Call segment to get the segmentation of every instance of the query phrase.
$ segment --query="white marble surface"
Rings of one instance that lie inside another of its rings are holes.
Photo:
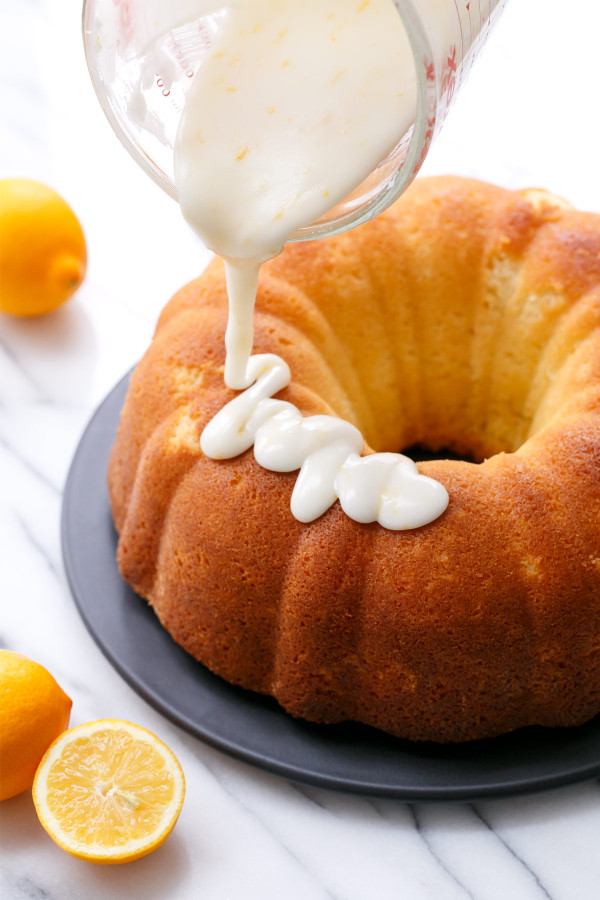
[[[79,0],[0,0],[0,174],[39,178],[56,187],[75,208],[87,234],[90,261],[87,279],[75,299],[52,316],[35,321],[0,319],[0,643],[45,663],[73,699],[72,724],[107,716],[136,720],[161,736],[179,756],[187,777],[187,797],[178,826],[167,844],[152,856],[127,866],[104,869],[69,858],[50,841],[39,825],[27,792],[1,807],[0,894],[4,900],[94,900],[129,897],[216,900],[393,900],[543,900],[592,900],[600,895],[600,784],[592,782],[533,796],[463,804],[415,804],[367,799],[297,786],[230,759],[187,735],[154,711],[126,685],[99,651],[81,621],[71,599],[62,564],[59,529],[62,487],[80,434],[96,405],[145,349],[161,306],[175,289],[202,269],[208,256],[187,231],[174,204],[147,179],[118,144],[95,99],[83,60]],[[546,186],[580,206],[600,211],[597,37],[600,32],[600,11],[594,0],[513,0],[449,119],[424,171],[466,173],[511,186]]]

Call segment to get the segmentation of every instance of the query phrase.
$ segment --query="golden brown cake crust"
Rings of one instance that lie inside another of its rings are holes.
[[[255,352],[278,352],[290,365],[293,382],[281,395],[307,413],[335,413],[359,426],[372,449],[400,450],[415,444],[448,449],[484,462],[437,460],[419,463],[420,470],[444,483],[451,497],[447,511],[430,525],[405,533],[354,523],[335,505],[317,521],[305,525],[292,518],[288,504],[295,476],[272,473],[257,466],[251,451],[223,463],[204,458],[198,442],[203,426],[234,395],[223,384],[226,295],[221,263],[215,260],[202,277],[183,288],[163,310],[153,343],[133,374],[109,468],[110,501],[120,536],[118,558],[123,577],[150,603],[175,640],[211,669],[235,684],[274,695],[290,713],[321,723],[354,719],[414,740],[458,741],[490,736],[530,724],[575,725],[600,712],[600,216],[578,212],[542,191],[511,192],[478,181],[446,177],[418,180],[392,209],[367,225],[332,239],[289,245],[280,257],[263,266],[255,316]]]

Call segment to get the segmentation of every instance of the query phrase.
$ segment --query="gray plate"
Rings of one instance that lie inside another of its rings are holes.
[[[368,795],[411,800],[461,800],[530,792],[600,777],[600,717],[582,727],[563,730],[530,728],[496,739],[450,747],[401,741],[361,725],[316,726],[290,717],[271,699],[232,686],[204,668],[174,643],[150,609],[120,578],[115,560],[117,538],[110,515],[106,483],[107,462],[129,380],[125,377],[101,404],[86,429],[72,463],[65,490],[62,519],[63,557],[72,592],[81,616],[96,642],[121,675],[146,701],[184,729],[222,751],[296,782]]]

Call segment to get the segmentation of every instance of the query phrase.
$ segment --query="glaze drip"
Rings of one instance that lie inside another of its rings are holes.
[[[255,460],[264,468],[278,473],[300,470],[291,498],[291,512],[300,522],[310,522],[319,517],[339,499],[342,508],[349,517],[360,523],[377,522],[389,530],[402,530],[420,527],[437,518],[448,506],[448,494],[440,483],[420,473],[414,462],[401,454],[384,452],[360,456],[366,445],[360,431],[350,423],[332,416],[318,415],[304,417],[295,405],[272,397],[290,383],[291,374],[287,363],[276,354],[251,355],[246,370],[247,388],[221,409],[205,428],[201,437],[201,447],[206,456],[216,459],[230,459],[254,446]]]
[[[253,356],[253,314],[260,263],[278,254],[298,228],[317,221],[355,189],[394,148],[416,119],[416,71],[408,39],[393,0],[372,0],[351,5],[345,0],[255,0],[251,3],[230,0],[222,7],[218,28],[196,75],[180,121],[175,148],[175,173],[182,213],[193,229],[225,262],[229,303],[224,380],[228,388],[243,391],[208,424],[200,440],[204,454],[215,459],[231,458],[254,446],[255,459],[262,467],[279,472],[300,471],[291,499],[292,514],[305,523],[322,515],[338,498],[345,512],[358,522],[377,522],[390,529],[416,528],[432,520],[445,510],[448,500],[444,487],[419,473],[413,461],[392,452],[366,455],[363,436],[353,425],[330,416],[304,417],[294,405],[272,398],[291,382],[288,365],[275,355]]]

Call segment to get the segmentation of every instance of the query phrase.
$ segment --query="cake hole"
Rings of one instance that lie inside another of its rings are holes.
[[[463,461],[476,464],[480,463],[482,460],[469,455],[458,454],[449,449],[445,448],[434,451],[423,445],[414,445],[400,451],[415,462],[447,459],[452,460]]]

